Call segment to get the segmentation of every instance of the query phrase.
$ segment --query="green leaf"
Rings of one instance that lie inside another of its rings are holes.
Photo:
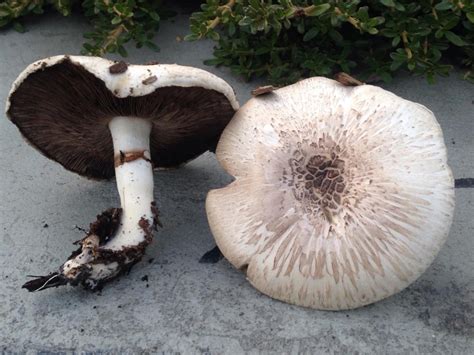
[[[250,17],[246,16],[244,17],[239,21],[239,25],[242,26],[247,26],[251,24],[252,23],[252,19]]]
[[[368,29],[367,30],[368,33],[373,35],[378,33],[378,30],[374,27],[372,27]]]
[[[207,35],[207,37],[215,41],[218,41],[220,38],[220,36],[218,32],[214,31],[210,31]]]
[[[154,20],[158,22],[159,20],[160,22],[160,17],[155,11],[151,11],[150,13],[149,11],[149,16]]]
[[[324,4],[316,5],[311,6],[309,10],[305,10],[305,15],[309,17],[319,16],[327,11],[331,8],[331,5],[327,3]]]
[[[148,40],[144,43],[146,47],[147,47],[156,52],[160,51],[160,48],[153,42]]]
[[[18,32],[21,33],[27,32],[26,31],[26,30],[22,24],[16,21],[13,24],[13,29]]]
[[[403,63],[404,62],[395,61],[391,63],[390,69],[391,71],[395,71],[399,69],[399,68]]]
[[[126,57],[128,56],[128,52],[126,50],[123,46],[118,46],[117,51],[122,57]]]
[[[229,22],[228,27],[228,33],[230,37],[231,35],[231,37],[235,34],[236,30],[236,26],[235,26],[234,22]]]
[[[393,79],[392,76],[389,72],[383,71],[385,72],[380,72],[379,75],[382,80],[386,83],[390,83],[392,80]]]
[[[452,43],[457,46],[464,46],[469,44],[466,42],[460,37],[453,32],[449,31],[445,32],[445,37]]]
[[[395,8],[397,10],[401,12],[404,12],[406,10],[404,6],[405,5],[399,4],[401,3],[396,3]]]
[[[114,25],[121,23],[122,21],[121,17],[115,16],[117,17],[115,17],[111,20],[111,24]]]
[[[380,0],[380,2],[384,5],[388,7],[395,7],[395,2],[392,0]]]
[[[204,62],[203,63],[208,66],[216,66],[222,64],[222,60],[217,58],[212,59],[204,60]]]
[[[466,14],[466,15],[468,19],[471,23],[474,23],[474,12],[470,12]]]
[[[84,43],[83,46],[86,51],[86,53],[92,53],[94,50],[96,48],[89,43]]]
[[[443,10],[448,10],[452,8],[452,3],[448,1],[444,0],[442,2],[437,4],[435,7],[436,10],[445,11]]]
[[[341,43],[343,40],[343,36],[337,31],[333,29],[332,28],[329,32],[329,36],[337,43]]]
[[[305,34],[302,41],[307,42],[311,40],[317,36],[319,32],[319,29],[315,27],[314,27],[305,33]]]
[[[184,40],[187,41],[194,41],[199,39],[199,35],[198,35],[194,33],[190,34],[189,34],[184,37]]]

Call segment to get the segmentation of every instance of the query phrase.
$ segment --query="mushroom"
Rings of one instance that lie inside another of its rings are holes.
[[[116,63],[101,58],[74,56],[56,56],[33,63],[24,70],[13,84],[7,103],[6,113],[29,143],[47,157],[61,164],[64,168],[91,179],[110,179],[115,175],[121,203],[121,209],[110,209],[99,215],[85,238],[77,243],[81,245],[57,271],[26,283],[24,287],[31,291],[67,284],[75,285],[80,284],[89,289],[101,288],[103,283],[126,271],[141,259],[152,238],[152,229],[159,223],[153,195],[153,168],[167,168],[176,167],[198,156],[209,149],[213,150],[222,131],[238,107],[234,92],[225,81],[203,70],[177,65],[129,65],[123,62]]]
[[[368,85],[349,87],[327,78],[311,78],[250,100],[238,111],[223,133],[217,147],[216,156],[223,168],[236,179],[230,185],[209,192],[206,202],[209,223],[219,248],[232,265],[246,272],[249,282],[264,294],[292,304],[327,310],[351,309],[383,299],[405,288],[426,270],[446,240],[453,217],[454,201],[453,177],[449,167],[442,132],[432,112],[425,107],[401,98],[380,88]]]

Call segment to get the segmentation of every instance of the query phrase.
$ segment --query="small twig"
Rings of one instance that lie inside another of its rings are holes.
[[[217,8],[217,12],[220,12],[220,16],[226,13],[227,12],[231,11],[236,2],[236,0],[229,0],[226,4],[222,5]],[[218,16],[213,19],[214,20],[209,21],[207,26],[206,28],[206,32],[204,35],[212,29],[216,28],[220,23],[221,19],[219,16]]]
[[[103,56],[106,52],[108,47],[112,44],[117,41],[118,37],[123,33],[121,32],[126,31],[125,25],[121,24],[121,25],[111,31],[107,37],[107,39],[104,44],[101,48],[99,54],[101,56]]]
[[[343,13],[338,7],[334,7],[334,12],[338,15],[344,16],[350,24],[354,27],[359,30],[361,30],[359,23],[359,21],[355,18],[351,16],[347,15],[347,13]]]
[[[409,58],[410,60],[413,56],[411,49],[408,46],[409,44],[407,36],[409,34],[405,31],[404,30],[401,34],[402,41],[404,45],[405,52],[406,52],[408,60]]]
[[[277,88],[271,85],[266,85],[268,86],[261,86],[256,88],[251,91],[252,96],[259,96],[267,94],[272,92],[277,89]]]
[[[340,83],[345,86],[355,86],[364,85],[365,83],[360,81],[355,78],[344,72],[340,72],[340,73],[335,74],[334,79]]]

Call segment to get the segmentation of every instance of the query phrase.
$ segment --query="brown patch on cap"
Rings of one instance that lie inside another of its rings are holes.
[[[277,89],[277,88],[271,85],[266,85],[268,86],[264,86],[258,87],[255,89],[251,91],[252,96],[259,96],[270,93]]]
[[[223,130],[235,112],[230,102],[222,93],[200,87],[182,87],[174,86],[158,88],[153,92],[144,96],[119,98],[109,91],[103,82],[79,65],[65,61],[30,74],[11,95],[8,115],[27,140],[47,157],[56,161],[67,169],[89,178],[104,179],[114,177],[114,159],[113,146],[108,124],[114,116],[128,116],[148,119],[153,124],[150,139],[150,153],[154,167],[174,167],[193,159],[214,146]]]
[[[364,83],[360,81],[346,73],[342,72],[335,74],[334,79],[340,83],[345,86],[355,86],[364,85]]]
[[[147,85],[151,84],[157,81],[157,77],[154,75],[142,81],[142,84]]]
[[[124,61],[120,61],[114,64],[109,67],[109,72],[112,74],[119,74],[123,73],[128,70],[128,65]]]

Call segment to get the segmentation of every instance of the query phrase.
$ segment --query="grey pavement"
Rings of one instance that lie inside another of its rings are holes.
[[[155,196],[161,211],[164,228],[160,229],[143,262],[135,266],[130,274],[110,284],[100,293],[90,293],[78,288],[67,287],[31,294],[20,288],[27,274],[41,274],[62,263],[73,249],[72,242],[84,236],[74,225],[86,228],[98,213],[119,203],[114,182],[93,182],[77,176],[48,160],[25,143],[16,128],[0,113],[0,352],[90,352],[117,353],[166,352],[226,354],[255,353],[391,353],[474,354],[474,218],[473,207],[474,189],[456,189],[456,214],[449,239],[434,263],[419,280],[402,292],[386,300],[354,311],[326,312],[296,307],[270,299],[252,288],[243,275],[224,260],[214,264],[198,264],[199,258],[214,245],[205,215],[204,200],[208,190],[226,185],[231,179],[219,166],[211,153],[205,154],[180,170],[155,173]],[[458,72],[430,87],[422,78],[401,77],[385,87],[405,98],[420,102],[434,111],[444,130],[450,163],[456,178],[474,177],[474,86],[460,79],[462,73]],[[4,103],[13,80],[32,61],[56,54],[79,54],[83,33],[89,25],[78,17],[68,18],[52,15],[33,20],[28,26],[29,32],[22,34],[9,30],[0,31],[0,102]],[[130,48],[128,62],[137,63],[153,60],[201,67],[222,76],[235,88],[240,102],[245,103],[257,82],[247,83],[222,68],[206,67],[201,62],[211,56],[212,42],[178,42],[175,37],[187,34],[186,16],[181,15],[173,22],[165,22],[156,40],[161,47],[160,53]],[[140,280],[147,274],[149,282]]]

